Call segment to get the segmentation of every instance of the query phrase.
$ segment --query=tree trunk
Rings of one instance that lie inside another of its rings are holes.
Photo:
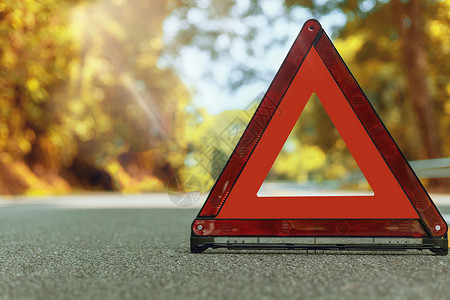
[[[411,98],[418,122],[418,125],[425,150],[426,158],[430,159],[442,157],[441,145],[438,130],[438,126],[435,117],[433,103],[429,90],[427,82],[427,70],[428,66],[427,55],[427,50],[425,44],[425,39],[424,26],[421,14],[425,8],[423,0],[411,0],[407,3],[403,3],[399,0],[392,0],[394,18],[396,21],[401,42],[401,51],[403,68],[408,85],[410,98]],[[447,191],[449,179],[445,178],[431,178],[428,183],[428,188],[434,191],[438,192]]]
[[[397,23],[398,31],[402,43],[401,48],[402,62],[409,90],[409,95],[412,101],[418,122],[418,125],[425,150],[426,158],[438,158],[442,156],[441,148],[437,124],[434,113],[432,98],[429,91],[427,83],[427,69],[428,65],[427,58],[427,51],[425,45],[425,39],[424,26],[421,14],[424,5],[422,0],[411,0],[407,3],[403,3],[399,0],[392,0],[394,17]]]

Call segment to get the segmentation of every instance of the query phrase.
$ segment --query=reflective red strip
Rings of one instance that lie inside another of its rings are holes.
[[[195,220],[192,227],[193,233],[199,236],[278,236],[284,237],[287,236],[363,236],[418,237],[426,237],[427,235],[420,224],[418,219],[361,219],[357,220],[351,219],[320,219],[300,220],[296,219],[288,220],[270,220],[266,219],[262,220],[258,219],[242,220],[215,219],[213,220]]]

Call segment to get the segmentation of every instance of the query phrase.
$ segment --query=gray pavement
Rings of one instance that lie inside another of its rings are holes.
[[[426,251],[387,253],[329,252],[315,254],[302,252],[237,252],[209,250],[203,254],[189,254],[189,227],[198,209],[168,209],[164,208],[70,209],[46,205],[27,205],[14,203],[0,208],[0,299],[247,299],[301,298],[306,299],[446,299],[450,294],[450,256],[438,257]]]

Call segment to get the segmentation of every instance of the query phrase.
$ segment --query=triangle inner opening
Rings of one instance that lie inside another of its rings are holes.
[[[258,197],[289,196],[355,196],[360,195],[369,196],[374,194],[370,186],[330,118],[316,94],[313,93],[307,103],[278,156],[260,188],[257,194]]]

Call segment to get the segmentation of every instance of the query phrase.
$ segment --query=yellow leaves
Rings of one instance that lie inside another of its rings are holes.
[[[6,123],[0,123],[0,152],[5,149],[5,148],[7,144],[9,135],[9,129]]]
[[[7,139],[7,138],[9,135],[9,129],[7,125],[8,124],[2,123],[0,123],[0,139],[3,140]]]
[[[36,1],[26,0],[24,4],[23,1],[16,1],[4,2],[0,3],[0,12],[4,12],[7,13],[6,18],[5,18],[12,28],[16,30],[19,30],[27,26],[31,28],[35,25],[35,15],[43,5]]]
[[[85,84],[87,84],[86,81],[90,81],[91,80],[98,74],[108,73],[110,70],[110,65],[108,61],[102,57],[100,57],[92,55],[85,58],[86,60],[84,64],[84,68],[85,68],[83,76],[83,80],[85,81]]]
[[[171,152],[166,154],[167,156],[167,158],[166,158],[171,165],[175,167],[179,167],[183,165],[184,164],[185,154],[184,152],[180,151],[171,151]]]
[[[450,100],[447,100],[444,105],[445,114],[448,116],[450,116]],[[447,92],[450,96],[450,84],[448,84],[447,87]]]
[[[75,123],[74,130],[78,137],[83,141],[87,141],[93,138],[93,127],[95,123],[93,118],[89,116],[81,120],[80,120]]]
[[[113,161],[106,166],[106,170],[111,174],[118,174],[118,173],[122,168],[120,164],[116,161]]]
[[[365,37],[361,34],[357,35],[352,35],[345,39],[338,39],[334,41],[334,44],[338,51],[345,61],[350,59],[353,58],[356,52],[361,49],[365,41]]]
[[[163,192],[165,187],[163,182],[159,179],[153,176],[145,176],[143,179],[138,182],[135,190],[132,190],[132,192]]]
[[[345,175],[347,175],[348,171],[342,164],[333,163],[335,164],[331,164],[326,167],[324,176],[326,179],[333,180],[339,179],[343,177]]]
[[[341,151],[347,148],[347,146],[343,140],[342,139],[338,139],[335,144],[335,146],[337,150]]]
[[[36,21],[35,14],[31,13],[26,13],[24,18],[24,22],[27,27],[31,28],[35,28],[36,24]]]
[[[32,78],[27,80],[26,85],[27,87],[30,92],[37,92],[39,90],[40,86],[39,82],[36,78]]]
[[[74,115],[77,116],[81,116],[85,111],[85,104],[80,99],[76,99],[71,101],[68,103],[69,112]]]
[[[30,93],[31,98],[34,100],[39,102],[44,100],[48,95],[48,94],[47,90],[43,87],[41,85],[40,81],[35,78],[31,78],[27,80],[25,85],[27,89]]]
[[[1,151],[0,152],[0,162],[6,165],[12,164],[14,161],[14,160],[13,156],[9,153]]]
[[[50,135],[49,139],[52,144],[61,149],[64,148],[65,151],[69,150],[67,149],[69,144],[60,133],[55,130],[50,131]]]
[[[161,51],[164,46],[163,42],[162,41],[161,37],[157,37],[150,40],[150,48],[154,51]]]
[[[210,173],[201,166],[192,166],[194,167],[189,167],[183,168],[182,172],[179,174],[185,174],[192,175],[195,182],[197,182],[197,179],[200,186],[195,185],[193,186],[184,186],[183,188],[183,192],[187,192],[198,191],[201,193],[207,193],[212,187],[214,185],[215,179],[211,177]]]
[[[21,178],[28,187],[26,194],[29,195],[40,195],[57,194],[61,194],[68,193],[71,189],[67,182],[54,174],[47,174],[39,176],[34,173],[29,167],[22,162],[13,162],[10,166],[11,172]]]
[[[48,100],[48,87],[60,79],[64,79],[66,59],[61,57],[69,55],[66,44],[67,38],[66,29],[61,25],[64,14],[63,10],[54,15],[55,9],[62,7],[54,1],[40,1],[22,0],[20,1],[2,1],[0,8],[4,15],[0,23],[0,37],[4,43],[0,46],[2,73],[2,77],[14,88],[12,97],[17,98],[17,86],[21,90],[26,89],[28,93],[19,97],[29,107],[31,102],[43,102]],[[50,18],[37,22],[38,16],[47,16]],[[1,87],[1,97],[5,97],[5,88]]]
[[[137,63],[141,69],[150,69],[158,67],[158,61],[160,57],[160,54],[164,46],[163,42],[160,36],[154,38],[147,42],[141,42],[140,52],[137,59]],[[159,69],[164,69],[163,67]]]
[[[112,127],[114,122],[109,115],[103,114],[101,114],[95,118],[95,121],[96,131],[100,133],[101,134],[110,131]]]
[[[442,37],[446,34],[447,30],[447,26],[441,21],[437,20],[434,20],[430,22],[429,27],[430,34],[433,36],[442,36]]]
[[[272,168],[279,174],[283,174],[289,178],[296,179],[300,181],[308,178],[308,173],[319,169],[325,165],[326,161],[326,156],[324,152],[318,147],[314,145],[302,145],[300,148],[296,140],[294,143],[296,146],[294,152],[290,153],[280,153],[274,164]]]
[[[2,62],[3,68],[12,68],[16,66],[18,58],[16,53],[15,53],[8,47],[5,49],[4,50],[2,58]]]
[[[142,15],[148,17],[147,13],[133,11],[124,1],[116,3],[124,7],[111,7],[111,3],[106,1],[83,2],[57,1],[10,0],[0,2],[0,11],[3,17],[0,21],[0,36],[3,42],[0,46],[0,63],[2,70],[0,81],[0,157],[11,157],[11,162],[24,160],[23,156],[33,150],[29,165],[33,170],[28,169],[24,163],[16,168],[26,179],[33,194],[51,190],[48,177],[39,181],[41,175],[46,176],[46,168],[58,170],[71,166],[76,155],[91,162],[95,167],[107,170],[125,191],[163,191],[164,183],[151,172],[163,176],[161,168],[167,165],[176,171],[183,169],[187,148],[185,132],[186,113],[185,108],[190,99],[189,94],[174,73],[164,68],[157,68],[157,62],[163,46],[161,25],[164,15],[159,12],[149,18],[150,25],[140,31]],[[153,113],[161,119],[168,136],[163,142],[160,136],[147,136],[146,128],[151,127],[142,108],[126,117],[125,108],[133,99],[120,80],[121,74],[129,74],[132,85],[141,80],[150,96],[144,99]],[[164,152],[158,161],[147,167],[148,174],[138,178],[115,161],[119,154],[129,150],[131,144],[141,140],[144,147],[155,147]],[[151,1],[145,7],[154,5]],[[210,176],[204,180],[211,182]]]
[[[433,39],[438,40],[442,43],[442,49],[447,55],[450,51],[450,41],[449,37],[450,35],[450,31],[449,24],[444,23],[443,21],[437,20],[431,20],[428,27],[429,34]]]
[[[153,176],[147,175],[143,176],[141,180],[134,178],[128,174],[120,164],[115,160],[113,160],[106,165],[106,171],[112,176],[115,187],[125,193],[133,193],[145,191],[160,192],[164,191],[165,186],[163,182],[159,179]]]
[[[11,20],[11,25],[14,29],[18,29],[22,27],[23,23],[23,11],[17,9],[13,11],[10,16]]]
[[[305,170],[310,171],[317,169],[321,167],[325,164],[326,160],[326,156],[325,154],[319,147],[315,146],[305,146],[301,148],[301,159],[303,162],[303,166]]]
[[[139,57],[137,62],[140,67],[144,69],[145,68],[150,68],[155,67],[159,58],[156,54],[151,52],[149,53],[141,54]]]
[[[20,151],[25,154],[29,153],[31,149],[31,145],[29,141],[24,137],[19,137],[16,142],[17,142],[17,145]]]

